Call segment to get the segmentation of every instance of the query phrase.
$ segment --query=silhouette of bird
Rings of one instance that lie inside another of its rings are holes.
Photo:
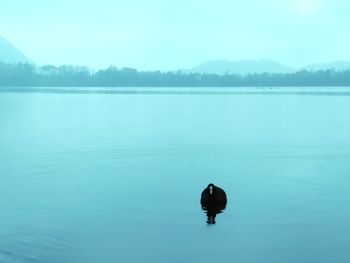
[[[200,199],[201,205],[203,210],[206,211],[208,219],[207,222],[209,224],[214,224],[216,223],[215,218],[217,214],[222,213],[222,212],[226,207],[227,201],[227,197],[225,191],[219,187],[215,186],[214,184],[210,183],[203,191],[201,195],[201,201]]]

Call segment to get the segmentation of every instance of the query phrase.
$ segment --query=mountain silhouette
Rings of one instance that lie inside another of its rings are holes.
[[[7,40],[0,36],[0,62],[9,63],[29,63],[31,62],[22,52],[9,42]]]
[[[220,60],[211,60],[203,63],[190,69],[182,70],[183,73],[201,73],[222,75],[229,74],[236,74],[243,75],[251,73],[292,73],[303,70],[313,71],[328,70],[333,70],[337,71],[350,70],[350,61],[337,61],[325,63],[311,64],[311,65],[295,68],[289,67],[279,63],[273,60],[265,59],[258,60],[240,60],[236,61]]]
[[[285,73],[294,72],[294,69],[281,64],[275,61],[267,59],[261,59],[259,60],[241,60],[237,61],[219,60],[213,60],[205,62],[191,69],[185,70],[182,72],[187,73],[202,73],[223,75],[228,74],[237,74],[260,73]]]

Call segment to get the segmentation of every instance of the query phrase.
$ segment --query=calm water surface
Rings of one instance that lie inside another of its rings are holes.
[[[350,256],[350,213],[349,209],[350,187],[350,95],[347,91],[331,92],[314,89],[310,92],[246,92],[209,94],[205,89],[179,94],[143,92],[98,92],[91,90],[78,92],[50,90],[33,90],[29,91],[2,89],[0,95],[0,262],[78,262],[166,262],[325,263],[348,263]],[[225,211],[217,216],[215,225],[206,225],[206,217],[199,204],[200,193],[209,182],[213,182],[225,189],[228,196],[228,204]]]

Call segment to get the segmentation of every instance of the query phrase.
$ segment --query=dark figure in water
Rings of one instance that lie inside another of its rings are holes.
[[[216,215],[222,212],[225,208],[227,203],[227,199],[226,194],[223,189],[220,188],[211,183],[203,190],[203,191],[201,195],[201,203],[202,209],[207,212],[206,213],[208,218],[207,223],[210,224],[216,224],[215,219]]]

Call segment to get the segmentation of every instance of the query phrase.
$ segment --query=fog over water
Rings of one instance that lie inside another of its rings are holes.
[[[349,2],[344,0],[276,0],[216,1],[180,0],[171,2],[158,0],[99,1],[67,0],[13,0],[1,1],[0,18],[0,159],[0,263],[113,263],[117,262],[190,263],[216,262],[225,263],[349,263],[350,206],[350,88],[346,87],[350,71]],[[227,193],[214,188],[216,203],[202,191],[212,182]],[[128,86],[168,86],[174,86],[261,86],[228,88],[218,87],[123,87]],[[324,87],[263,87],[262,86],[319,85]],[[29,62],[33,64],[4,64],[7,62]],[[77,88],[79,85],[108,87]],[[190,72],[204,72],[200,76]]]
[[[61,65],[66,64],[85,65],[97,68],[105,68],[111,65],[119,67],[132,67],[141,70],[174,70],[190,68],[209,60],[218,59],[232,60],[269,58],[291,67],[298,67],[316,63],[331,62],[337,60],[350,60],[348,30],[350,23],[348,12],[350,3],[344,0],[285,0],[281,1],[269,0],[262,1],[256,0],[238,1],[220,0],[216,1],[180,0],[173,2],[154,0],[136,0],[122,1],[102,0],[98,1],[68,0],[53,0],[49,1],[39,0],[13,0],[1,2],[0,17],[0,35],[7,39],[16,46],[35,63]]]

